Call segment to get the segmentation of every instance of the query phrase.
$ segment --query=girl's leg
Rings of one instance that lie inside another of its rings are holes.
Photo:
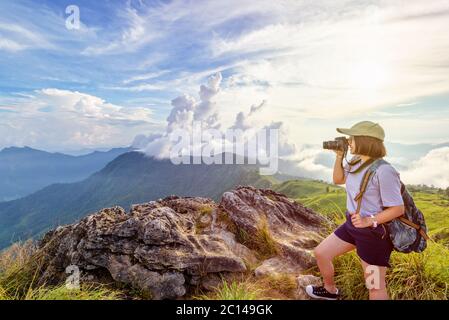
[[[329,292],[334,293],[336,292],[336,287],[334,281],[334,269],[333,265],[332,260],[336,257],[352,250],[355,249],[355,245],[342,240],[333,233],[332,233],[317,246],[314,250],[315,257],[323,279],[324,286]]]
[[[367,289],[368,287],[369,293],[369,300],[388,300],[389,298],[388,293],[386,288],[386,284],[385,277],[387,268],[382,266],[371,265],[362,260],[361,261],[364,273],[366,284]]]

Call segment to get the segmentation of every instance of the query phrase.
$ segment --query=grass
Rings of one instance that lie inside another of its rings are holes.
[[[441,245],[432,243],[427,250],[421,254],[413,253],[405,255],[403,254],[393,254],[392,259],[393,267],[387,277],[388,288],[389,288],[391,299],[423,300],[447,300],[449,297],[449,251]]]
[[[259,294],[259,290],[254,287],[254,285],[247,281],[241,281],[235,280],[227,281],[223,279],[222,280],[221,284],[216,287],[210,292],[193,297],[193,299],[198,300],[255,300],[260,298]]]
[[[273,185],[272,189],[277,192],[282,193],[293,199],[304,198],[313,195],[323,194],[328,193],[344,193],[344,189],[338,186],[317,181],[304,179],[298,179],[296,180],[289,180],[279,184]]]
[[[32,289],[28,291],[26,296],[25,296],[24,300],[117,300],[121,299],[122,295],[120,292],[110,289],[100,284],[91,284],[82,286],[78,289],[69,289],[64,284],[57,286],[48,288],[48,287],[43,286],[36,289]]]
[[[449,243],[449,217],[448,213],[449,203],[448,197],[440,194],[416,190],[412,194],[417,206],[423,211],[430,235],[439,242],[428,242],[428,248],[422,253],[415,253],[405,254],[394,251],[391,258],[391,268],[388,269],[386,277],[388,291],[391,299],[419,300],[449,300],[449,249],[443,245]],[[292,180],[273,186],[274,190],[288,195],[304,205],[330,218],[337,225],[345,220],[346,195],[339,187],[326,189],[329,185],[314,181]],[[278,275],[255,279],[247,273],[247,278],[220,287],[205,297],[224,297],[237,299],[247,294],[251,294],[254,289],[258,298],[269,298],[290,299],[294,297],[293,293],[296,288],[295,278],[290,275]],[[343,299],[354,300],[363,300],[368,299],[368,291],[365,286],[365,282],[360,261],[355,252],[351,252],[336,258],[334,262],[335,268],[335,280],[343,295]],[[264,249],[271,254],[276,253],[271,248],[270,235],[263,232],[259,236],[257,250]],[[319,275],[317,267],[308,270],[308,273]],[[239,236],[245,240],[246,234]]]
[[[193,296],[193,299],[198,300],[261,300],[284,299],[293,299],[297,290],[296,277],[290,274],[278,274],[265,276],[260,278],[256,278],[250,274],[242,274],[241,276],[231,280],[222,279],[222,282],[211,291],[207,293]]]
[[[269,275],[256,280],[255,285],[259,288],[261,297],[264,299],[292,299],[294,298],[297,287],[296,277],[291,274],[272,274],[274,275]]]
[[[394,251],[391,258],[392,267],[387,270],[387,285],[391,299],[444,300],[449,299],[449,250],[447,246],[449,242],[449,200],[447,196],[433,192],[427,192],[414,189],[413,194],[417,206],[423,211],[430,234],[437,242],[428,242],[428,248],[422,253],[402,254]],[[24,299],[35,300],[104,300],[142,297],[141,293],[113,288],[98,284],[82,284],[80,289],[70,290],[63,285],[53,286],[37,285],[36,279],[40,270],[41,258],[36,252],[36,247],[32,241],[17,243],[0,253],[0,300]],[[272,274],[257,279],[252,272],[261,261],[280,253],[276,241],[271,233],[266,219],[262,219],[255,234],[251,236],[236,226],[225,212],[217,207],[217,221],[227,226],[229,230],[237,235],[237,240],[255,251],[258,260],[257,264],[249,266],[248,271],[244,273],[233,275],[233,279],[223,280],[214,290],[193,296],[193,299],[247,300],[262,299],[295,299],[297,287],[295,275],[281,274]],[[346,194],[338,187],[316,181],[304,180],[292,180],[273,186],[276,191],[290,194],[292,198],[315,211],[324,215],[334,222],[328,231],[345,220]],[[368,299],[368,292],[366,288],[360,261],[354,251],[335,259],[336,284],[342,290],[343,298],[353,300]],[[210,215],[212,209],[206,205],[201,211],[201,217]],[[319,275],[317,267],[309,269],[307,273]],[[206,227],[201,223],[198,228]],[[121,292],[127,292],[126,296]]]
[[[203,205],[198,211],[200,216],[196,219],[195,223],[195,227],[196,233],[202,233],[204,229],[210,226],[212,219],[212,215],[211,215],[214,209],[214,208],[209,205]]]
[[[415,253],[405,254],[393,252],[391,259],[391,268],[387,269],[386,279],[388,291],[391,299],[406,300],[447,300],[449,297],[449,252],[443,245],[436,243],[430,243],[428,248],[422,253]],[[360,262],[355,252],[351,252],[335,259],[334,264],[336,276],[335,280],[343,295],[343,299],[354,300],[359,300],[368,299],[368,291],[365,286],[365,282]]]
[[[416,205],[424,214],[430,235],[438,243],[428,242],[428,248],[422,253],[415,253],[405,254],[393,252],[391,259],[392,268],[388,269],[386,279],[389,292],[391,299],[414,299],[418,300],[425,299],[433,300],[448,299],[449,273],[449,251],[447,247],[449,243],[449,198],[445,195],[414,188],[412,194]],[[326,184],[322,184],[322,188],[317,187],[315,182],[307,186],[302,191],[298,190],[308,182],[302,181],[291,181],[283,186],[304,205],[330,218],[337,224],[342,223],[345,218],[344,214],[346,206],[346,193],[337,191],[325,192]],[[336,284],[342,289],[343,299],[367,299],[368,295],[360,262],[355,252],[351,252],[335,259]],[[318,275],[317,268],[310,272]],[[329,228],[328,233],[333,232]]]
[[[22,243],[16,243],[7,249],[0,252],[0,300],[113,300],[122,298],[122,293],[118,290],[112,289],[100,284],[81,284],[80,289],[69,289],[63,284],[56,286],[46,286],[45,284],[37,285],[37,278],[42,266],[42,258],[36,249],[36,245],[30,240]]]
[[[245,230],[241,228],[237,228],[237,241],[245,245],[249,248],[255,251],[256,257],[260,260],[264,260],[279,254],[280,250],[278,246],[269,229],[269,226],[265,216],[261,215],[261,219],[259,224],[257,227],[257,231],[254,235],[248,234]]]
[[[36,279],[41,269],[42,262],[42,258],[36,250],[35,244],[31,240],[21,243],[15,243],[10,247],[1,252],[0,257],[0,286],[5,297],[12,299],[23,299],[32,288],[35,285]]]
[[[213,211],[213,207],[209,205],[203,205],[199,210],[200,215],[207,215],[212,213]]]

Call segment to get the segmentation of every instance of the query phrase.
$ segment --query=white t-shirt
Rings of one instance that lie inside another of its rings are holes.
[[[379,166],[371,177],[364,194],[362,200],[360,212],[361,216],[375,215],[384,210],[383,207],[388,207],[402,205],[404,204],[401,194],[400,174],[396,170],[391,164],[384,164]],[[359,192],[362,179],[366,171],[369,167],[369,165],[358,172],[354,174],[348,174],[349,171],[353,171],[360,167],[361,161],[350,168],[349,164],[347,163],[343,166],[346,179],[347,205],[347,209],[350,213],[354,213],[357,208],[357,203],[354,199]]]

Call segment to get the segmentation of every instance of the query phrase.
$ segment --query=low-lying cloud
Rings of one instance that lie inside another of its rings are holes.
[[[52,88],[36,90],[33,94],[18,98],[13,101],[12,105],[4,109],[11,112],[3,112],[0,121],[0,133],[4,147],[12,145],[21,146],[25,145],[48,150],[56,150],[61,151],[84,148],[95,148],[122,145],[127,145],[136,134],[157,125],[152,118],[152,109],[137,107],[128,107],[112,104],[98,97],[76,91],[63,90]]]
[[[441,148],[433,149],[420,159],[411,163],[408,169],[400,173],[403,180],[404,181],[411,184],[420,184],[433,185],[440,188],[445,188],[449,186],[449,147],[443,147]]]

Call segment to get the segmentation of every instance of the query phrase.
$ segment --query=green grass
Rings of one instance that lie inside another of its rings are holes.
[[[222,280],[222,283],[218,286],[211,292],[197,296],[193,297],[196,300],[255,300],[260,298],[259,293],[261,292],[255,288],[249,283],[245,281],[240,281],[234,280],[230,281]]]
[[[117,291],[109,289],[102,285],[95,285],[93,284],[81,286],[79,289],[69,289],[64,285],[53,287],[42,287],[35,289],[30,289],[24,299],[27,300],[118,300],[122,298],[122,294]]]
[[[393,252],[391,259],[392,268],[387,271],[387,285],[391,299],[425,299],[436,300],[449,298],[448,288],[449,284],[449,251],[447,247],[449,243],[449,198],[444,194],[421,188],[414,188],[412,194],[416,205],[424,214],[429,233],[436,243],[429,241],[427,249],[422,253],[415,253],[405,254]],[[327,184],[322,184],[321,188],[317,187],[317,182],[309,184],[305,181],[291,181],[286,185],[291,193],[297,196],[296,200],[315,211],[333,219],[336,224],[342,223],[345,219],[344,214],[346,207],[346,193],[337,191],[333,193],[324,191]],[[367,299],[368,295],[360,262],[354,251],[339,257],[335,261],[336,283],[342,290],[344,299]],[[301,187],[305,187],[303,191],[298,191]]]
[[[449,199],[442,195],[430,193],[418,192],[414,192],[413,196],[415,203],[421,210],[424,214],[429,233],[432,236],[436,236],[440,233],[441,238],[437,239],[447,243],[449,241],[449,237],[447,237],[449,232]]]
[[[123,295],[119,290],[112,289],[100,284],[81,284],[79,289],[69,289],[63,284],[56,286],[37,285],[37,276],[41,269],[42,258],[36,250],[35,244],[31,241],[27,241],[23,243],[16,243],[7,249],[0,252],[0,300],[112,300],[121,299]]]
[[[330,193],[335,192],[343,192],[344,194],[344,189],[338,186],[317,181],[304,179],[298,179],[296,180],[289,180],[279,184],[273,185],[272,189],[277,192],[282,193],[293,199],[303,198],[316,195],[323,194],[327,193],[327,188]]]
[[[297,201],[302,203],[305,206],[331,219],[337,223],[341,223],[345,221],[346,199],[346,194],[338,192],[339,193],[329,193],[316,195],[312,195],[304,198],[296,199]]]
[[[265,216],[263,215],[257,228],[257,232],[253,235],[248,234],[245,230],[241,228],[237,228],[237,240],[251,249],[254,250],[256,255],[259,260],[264,260],[279,254],[280,250],[275,240],[272,235],[267,221]]]
[[[440,244],[434,243],[430,243],[428,248],[422,253],[415,253],[405,254],[393,252],[391,259],[391,264],[392,268],[388,268],[386,276],[387,288],[391,299],[410,300],[447,300],[449,297],[449,250]],[[363,272],[358,256],[353,252],[343,255],[335,259],[334,264],[336,276],[335,277],[336,285],[340,288],[343,295],[343,299],[354,300],[361,300],[368,299],[368,291],[365,286],[365,281],[363,276]]]
[[[449,198],[443,194],[417,188],[412,192],[416,205],[423,211],[430,234],[437,242],[428,242],[428,248],[422,253],[405,254],[393,252],[391,259],[392,268],[387,270],[387,285],[391,299],[444,300],[449,299],[449,233]],[[115,289],[97,284],[83,284],[79,290],[69,290],[63,285],[53,287],[37,286],[35,281],[40,262],[39,257],[35,255],[35,245],[31,242],[16,244],[0,253],[0,300],[22,299],[41,300],[103,300],[141,297],[141,294],[129,292],[125,296],[120,289]],[[224,280],[213,290],[190,298],[197,299],[247,300],[262,299],[294,299],[296,287],[295,275],[271,275],[256,279],[252,273],[256,265],[250,271],[230,280]],[[273,190],[283,193],[313,210],[330,218],[336,225],[343,222],[346,205],[346,194],[342,188],[318,181],[304,180],[293,180],[273,185]],[[341,289],[344,299],[368,299],[368,292],[366,288],[360,261],[355,252],[351,252],[335,259],[336,284]],[[239,241],[254,249],[259,262],[279,253],[278,249],[265,220],[258,227],[259,232],[252,237],[236,227],[225,213],[217,208],[217,220],[225,224],[231,231],[236,233]],[[210,215],[211,207],[203,207],[202,216]],[[313,274],[319,275],[316,267],[309,270]]]

